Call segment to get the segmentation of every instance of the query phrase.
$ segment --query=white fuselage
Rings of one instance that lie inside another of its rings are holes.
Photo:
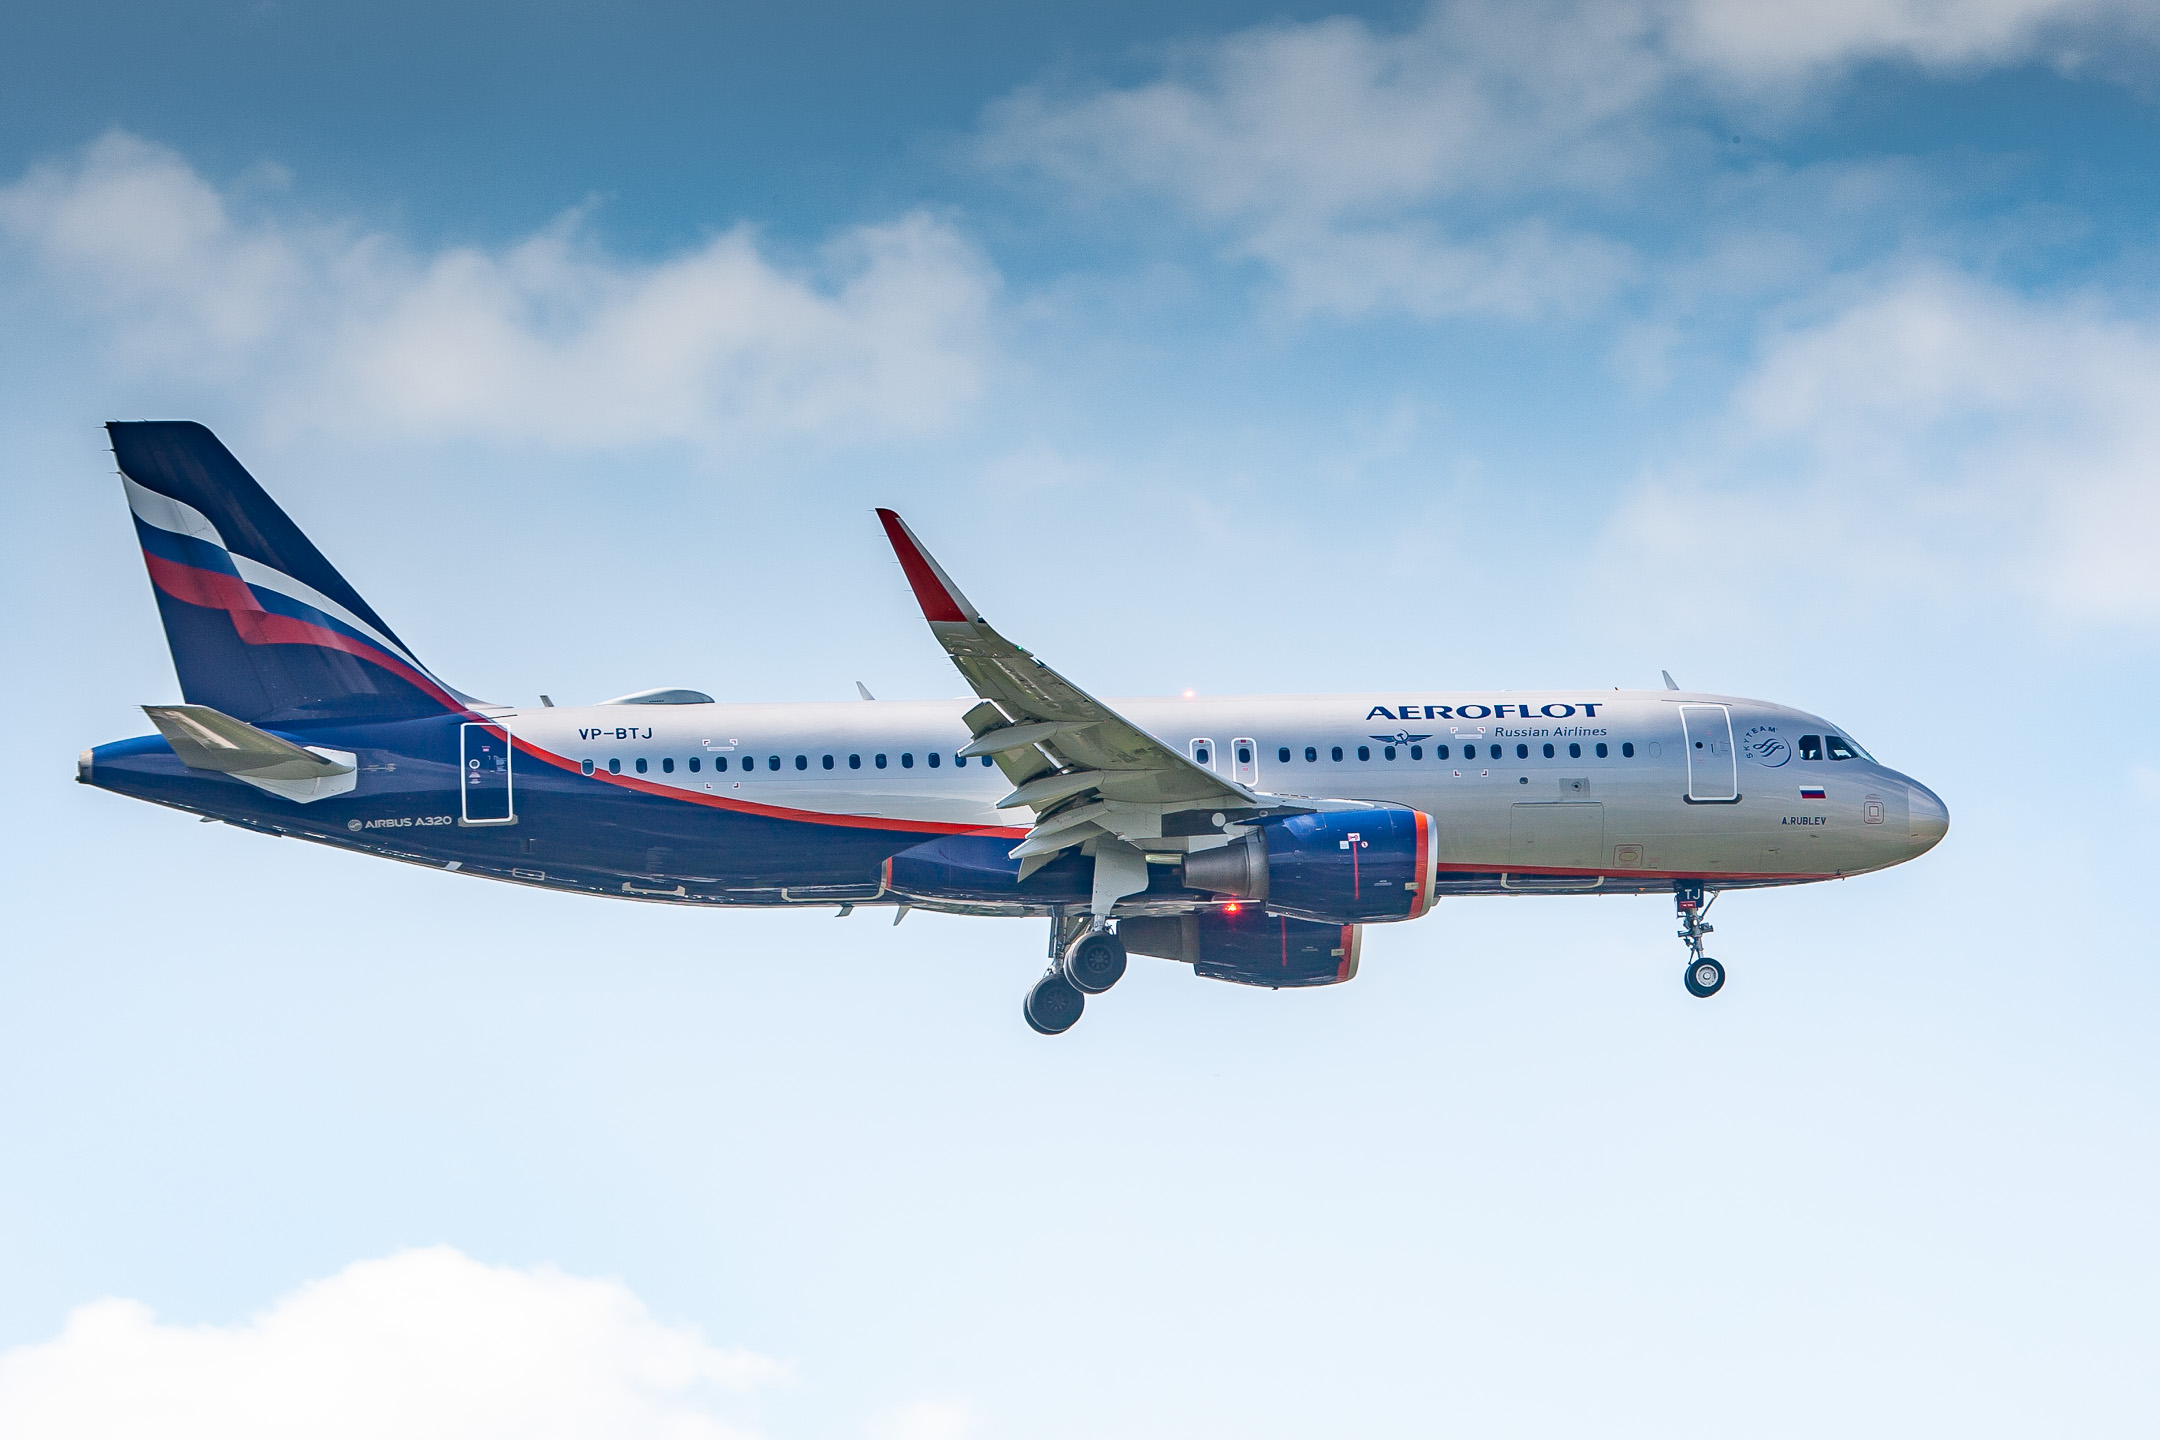
[[[1655,889],[1677,875],[1733,886],[1806,882],[1875,870],[1922,854],[1946,830],[1944,805],[1922,785],[1876,762],[1820,717],[1767,702],[1673,691],[1562,691],[1114,700],[1108,703],[1127,719],[1226,778],[1270,794],[1378,801],[1410,806],[1435,817],[1443,890]],[[574,763],[730,808],[778,815],[848,817],[1024,833],[1029,812],[997,805],[1012,789],[999,769],[954,757],[971,736],[961,718],[975,700],[777,704],[620,705],[511,711],[497,717],[521,741]],[[1162,841],[1171,850],[1223,843],[1214,838]]]

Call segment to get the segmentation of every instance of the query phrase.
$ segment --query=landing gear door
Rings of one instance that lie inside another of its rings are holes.
[[[1722,705],[1683,705],[1679,707],[1684,734],[1688,764],[1688,788],[1686,798],[1693,803],[1734,803],[1740,798],[1737,786],[1737,762],[1728,708]]]
[[[470,826],[514,824],[515,820],[512,768],[513,749],[507,728],[493,723],[466,723],[461,726],[460,765],[461,810],[459,823]]]

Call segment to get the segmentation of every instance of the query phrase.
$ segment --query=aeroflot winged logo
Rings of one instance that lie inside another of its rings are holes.
[[[1595,718],[1596,712],[1605,702],[1579,704],[1552,702],[1534,708],[1528,703],[1501,702],[1494,704],[1475,703],[1457,706],[1404,703],[1396,707],[1375,704],[1369,711],[1365,719],[1414,720],[1512,718],[1527,720],[1539,718],[1564,719],[1580,714],[1587,718]]]
[[[1391,734],[1375,734],[1368,737],[1385,744],[1409,744],[1422,741],[1430,738],[1429,733],[1412,733],[1405,730]]]

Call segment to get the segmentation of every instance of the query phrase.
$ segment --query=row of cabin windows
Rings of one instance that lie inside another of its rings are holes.
[[[1477,744],[1464,744],[1460,748],[1463,761],[1474,761],[1480,757]],[[1420,743],[1407,746],[1410,760],[1424,760],[1426,747]],[[1570,742],[1566,747],[1568,758],[1583,758],[1583,745],[1579,742]],[[1432,747],[1436,760],[1452,759],[1450,744]],[[1372,746],[1360,745],[1355,748],[1356,758],[1361,761],[1372,760]],[[1381,747],[1383,759],[1392,761],[1398,758],[1398,746],[1390,744]],[[1306,746],[1303,751],[1304,761],[1315,764],[1319,758],[1318,747]],[[1593,744],[1595,758],[1609,758],[1609,745],[1603,741]],[[1504,759],[1504,746],[1493,744],[1487,747],[1490,760]],[[1530,758],[1530,745],[1519,743],[1513,747],[1516,759]],[[1292,763],[1291,747],[1278,747],[1278,762],[1285,764]],[[1541,746],[1543,758],[1558,758],[1555,743],[1547,742]],[[1634,742],[1621,742],[1620,752],[1623,757],[1633,758],[1635,754]],[[1340,763],[1345,757],[1344,747],[1330,747],[1329,758]],[[1205,753],[1201,752],[1199,757],[1205,764]]]
[[[712,772],[723,773],[730,769],[730,758],[725,755],[710,756]],[[743,756],[737,759],[740,770],[747,773],[757,770],[757,757]],[[917,761],[914,752],[901,752],[898,758],[900,768],[913,769]],[[793,757],[793,768],[801,772],[810,769],[810,756],[798,754]],[[943,762],[941,752],[929,752],[923,758],[930,769],[940,768]],[[784,768],[781,755],[768,755],[765,768],[776,772]],[[659,761],[661,773],[673,774],[677,767],[675,758],[664,757]],[[649,760],[640,756],[632,761],[635,774],[649,773]],[[845,757],[847,768],[858,770],[863,767],[863,755],[850,754]],[[820,768],[829,771],[836,768],[836,755],[824,754],[819,759]],[[888,769],[888,756],[882,752],[872,755],[873,768]],[[684,763],[689,773],[700,773],[701,757],[691,756]],[[622,759],[607,760],[607,773],[620,775],[623,771]],[[596,761],[585,760],[580,763],[581,774],[588,775],[595,773]],[[987,768],[993,763],[991,756],[983,756],[980,763]],[[965,759],[955,757],[955,767],[965,767]]]

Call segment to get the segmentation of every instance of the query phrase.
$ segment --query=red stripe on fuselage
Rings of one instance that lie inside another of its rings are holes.
[[[511,735],[511,745],[533,758],[586,778],[655,796],[733,812],[801,823],[935,835],[977,834],[1016,839],[1024,838],[1028,831],[1024,828],[919,821],[803,810],[692,792],[647,780],[597,770],[590,776],[584,775],[579,763]]]
[[[1441,879],[1450,873],[1479,874],[1504,874],[1526,876],[1570,876],[1657,880],[1700,879],[1709,882],[1721,879],[1814,881],[1841,878],[1846,872],[1700,872],[1681,870],[1638,870],[1555,867],[1545,867],[1528,870],[1513,870],[1503,864],[1485,864],[1442,862],[1437,867]]]

